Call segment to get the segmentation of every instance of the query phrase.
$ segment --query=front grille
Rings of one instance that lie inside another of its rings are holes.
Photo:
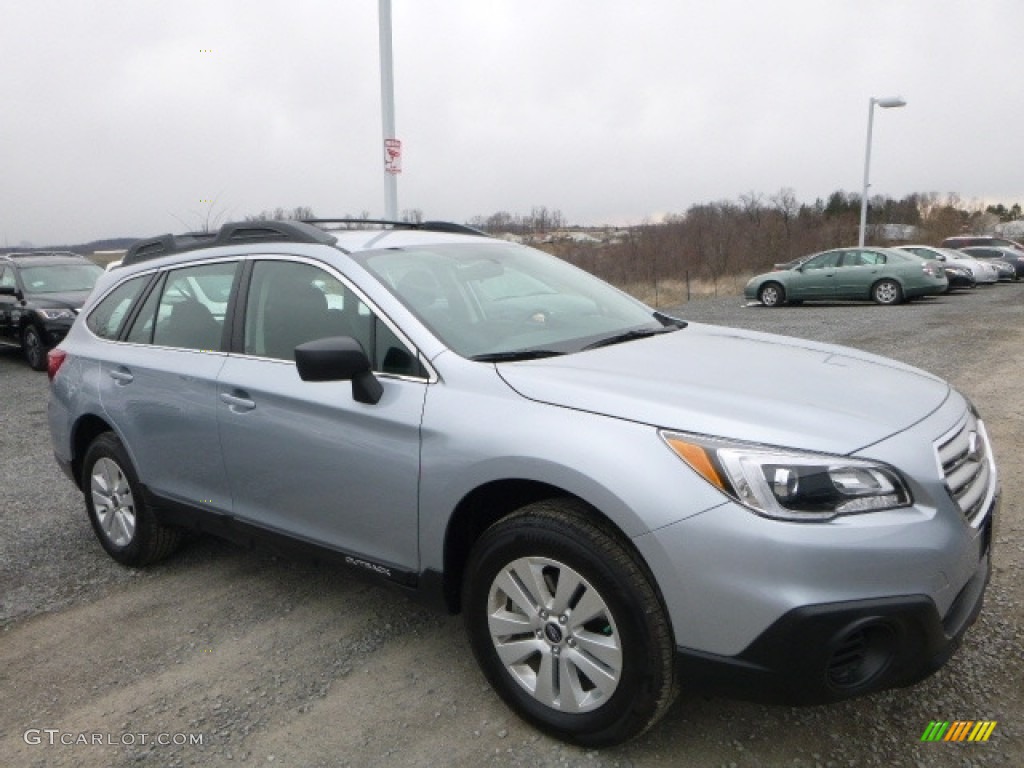
[[[952,497],[967,520],[973,525],[979,524],[995,492],[995,480],[990,457],[990,447],[983,423],[969,412],[964,421],[955,429],[939,441],[936,448],[943,478]]]

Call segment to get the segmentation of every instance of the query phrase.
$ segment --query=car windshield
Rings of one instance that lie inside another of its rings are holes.
[[[55,293],[91,291],[98,277],[103,274],[103,269],[93,264],[53,264],[21,268],[21,274],[26,290],[31,293]]]
[[[677,328],[677,324],[593,276],[541,251],[509,243],[488,242],[419,246],[351,254],[432,330],[445,345],[464,357],[485,360],[511,359],[569,353],[600,343],[623,341]]]

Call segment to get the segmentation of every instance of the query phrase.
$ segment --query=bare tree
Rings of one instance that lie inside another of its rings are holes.
[[[254,215],[248,215],[243,219],[248,222],[274,220],[274,221],[287,220],[303,220],[317,218],[312,208],[308,206],[298,206],[288,210],[280,206],[273,209],[265,209]]]
[[[218,197],[200,200],[204,207],[199,209],[189,211],[188,219],[184,219],[174,214],[170,214],[188,231],[208,233],[218,229],[227,216],[227,212],[223,207],[218,208]]]

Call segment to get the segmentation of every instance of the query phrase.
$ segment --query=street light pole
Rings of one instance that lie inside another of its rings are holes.
[[[385,219],[398,220],[397,184],[397,175],[401,169],[401,145],[395,136],[394,90],[392,52],[391,9],[390,0],[379,0],[379,34],[383,141],[385,189]]]
[[[870,97],[869,103],[866,147],[860,219],[858,246],[863,247],[865,243],[868,192],[869,186],[869,175],[872,139],[873,117],[873,109],[876,104],[883,108],[898,108],[906,105],[906,100],[900,96],[881,98]]]

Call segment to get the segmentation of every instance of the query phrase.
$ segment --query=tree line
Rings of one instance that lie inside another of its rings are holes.
[[[749,191],[736,199],[691,205],[684,213],[671,214],[660,220],[620,229],[609,243],[556,241],[541,247],[619,286],[642,282],[696,279],[711,283],[715,289],[726,276],[757,273],[771,269],[772,265],[825,249],[856,244],[859,231],[860,195],[839,190],[810,204],[800,203],[791,187],[769,195]],[[995,224],[1021,217],[1020,204],[1007,207],[964,203],[956,194],[916,193],[898,199],[879,195],[869,198],[867,243],[888,246],[886,225],[913,225],[916,229],[916,242],[936,243],[947,237],[965,232],[990,232]],[[553,229],[565,227],[561,212],[537,206],[528,215],[514,215],[504,212],[471,218],[468,224],[493,234],[533,235],[537,241]]]

